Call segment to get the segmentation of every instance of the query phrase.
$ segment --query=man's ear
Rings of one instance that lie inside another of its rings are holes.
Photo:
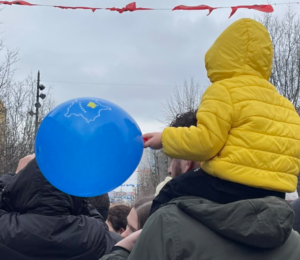
[[[184,165],[185,164],[184,168],[186,173],[187,172],[198,168],[200,168],[200,166],[199,162],[191,161],[185,161]]]
[[[126,230],[124,228],[120,228],[118,232],[120,235]]]
[[[194,169],[194,162],[192,161],[186,161],[187,172],[188,171],[190,171]]]
[[[193,165],[194,166],[192,161],[182,160],[181,163],[182,167],[181,165],[182,169],[182,173],[185,173],[193,169]]]

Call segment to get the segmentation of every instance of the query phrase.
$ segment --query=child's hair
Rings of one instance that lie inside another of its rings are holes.
[[[137,201],[133,206],[137,213],[138,219],[138,228],[139,230],[143,228],[149,216],[150,211],[154,197],[152,196],[148,197],[146,197]]]
[[[184,127],[197,126],[197,120],[196,116],[197,110],[191,110],[189,111],[181,114],[177,114],[176,116],[170,124],[170,127]]]

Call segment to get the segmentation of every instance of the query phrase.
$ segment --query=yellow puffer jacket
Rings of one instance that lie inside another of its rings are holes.
[[[300,120],[293,105],[285,98],[279,94],[274,86],[268,82],[272,68],[273,48],[268,32],[262,24],[250,19],[242,19],[229,26],[219,37],[207,53],[205,59],[208,76],[213,84],[204,93],[197,115],[198,122],[197,127],[183,128],[166,128],[163,133],[162,140],[165,153],[173,158],[183,159],[202,162],[202,168],[208,173],[219,178],[249,186],[284,192],[293,192],[296,187],[300,164]]]

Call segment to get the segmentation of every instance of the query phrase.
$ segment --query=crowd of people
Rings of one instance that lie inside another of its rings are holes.
[[[169,168],[169,177],[157,187],[155,195],[138,200],[132,208],[122,205],[110,206],[108,194],[92,198],[80,198],[66,194],[52,186],[42,174],[33,155],[22,158],[15,172],[3,175],[0,179],[0,259],[27,260],[152,260],[183,259],[196,260],[247,259],[266,260],[298,260],[300,255],[300,201],[296,192],[298,176],[300,169],[300,118],[292,104],[277,92],[276,87],[269,82],[272,69],[273,47],[269,34],[263,25],[251,19],[242,19],[235,22],[222,33],[206,54],[205,61],[207,72],[212,84],[204,94],[198,110],[179,114],[163,132],[145,134],[145,148],[162,149],[172,159]],[[297,196],[292,199],[286,198],[292,193]]]

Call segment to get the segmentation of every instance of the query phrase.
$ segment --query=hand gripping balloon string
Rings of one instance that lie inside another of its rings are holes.
[[[144,136],[143,140],[145,144],[149,139],[150,138],[145,138]]]

